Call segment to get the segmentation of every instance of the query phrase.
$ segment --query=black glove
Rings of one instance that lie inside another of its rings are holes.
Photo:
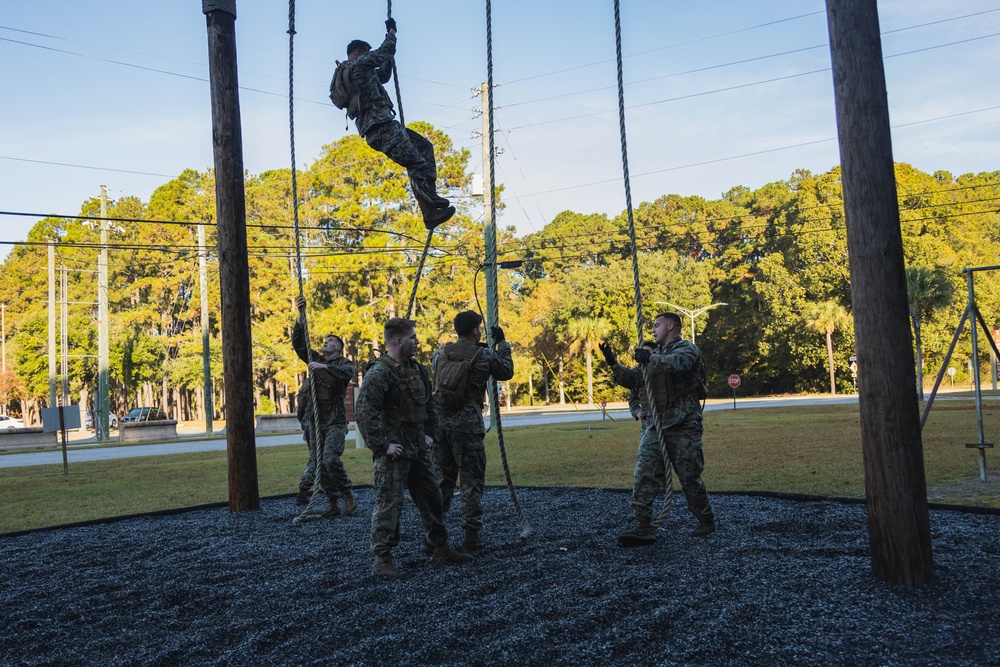
[[[642,348],[637,348],[634,353],[634,360],[640,364],[646,364],[650,362],[652,354],[648,349]]]
[[[387,32],[397,30],[396,21],[392,18],[390,18],[385,21],[386,30]]]
[[[609,343],[603,342],[598,346],[609,366],[615,366],[617,363],[617,358]]]
[[[505,337],[503,329],[499,326],[491,326],[491,333],[494,343],[499,343],[505,341]]]

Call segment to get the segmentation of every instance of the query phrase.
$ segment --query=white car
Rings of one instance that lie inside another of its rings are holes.
[[[22,420],[6,415],[0,415],[0,429],[6,429],[25,428]]]

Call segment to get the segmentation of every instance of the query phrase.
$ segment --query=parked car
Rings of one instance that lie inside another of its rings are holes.
[[[22,420],[6,415],[0,415],[0,429],[8,429],[23,428],[25,427]]]
[[[94,416],[93,411],[88,410],[85,414],[85,429],[94,430]],[[109,413],[109,428],[116,429],[118,425],[119,417],[114,413]]]
[[[153,421],[166,420],[169,418],[164,411],[157,407],[136,407],[131,410],[125,415],[121,417],[120,422],[123,423],[141,421]]]

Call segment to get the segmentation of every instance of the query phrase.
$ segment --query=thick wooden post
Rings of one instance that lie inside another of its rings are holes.
[[[244,181],[235,35],[236,0],[203,0],[202,4],[207,23],[213,130],[213,142],[216,188],[221,306],[221,333],[224,369],[225,407],[228,459],[229,508],[232,512],[260,509],[255,448],[251,326]]]
[[[888,582],[915,587],[933,580],[933,567],[913,355],[913,343],[909,325],[903,255],[876,0],[826,0],[827,7],[846,220],[853,309],[859,371],[859,395],[869,532],[874,575]]]

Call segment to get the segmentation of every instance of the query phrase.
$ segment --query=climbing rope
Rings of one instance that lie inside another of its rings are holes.
[[[500,455],[507,485],[517,518],[522,530],[520,536],[522,540],[530,536],[531,528],[519,502],[510,472],[503,435],[499,404],[497,381],[491,375],[489,383],[495,414]],[[489,144],[489,193],[495,193],[494,144],[494,116],[492,103],[487,104]],[[493,87],[491,0],[486,0],[487,49],[487,91],[492,91]],[[496,273],[496,248],[495,229],[496,208],[494,205],[491,209],[491,224],[489,228],[494,237],[486,241],[487,265]],[[487,315],[492,319],[487,321],[488,325],[497,323],[499,319],[498,306],[498,297],[496,293],[496,282],[494,279],[492,287],[492,307]],[[488,326],[488,344],[492,345],[492,329]]]
[[[289,28],[287,32],[289,36],[289,111],[292,198],[298,285],[298,294],[300,298],[304,296],[303,279],[303,269],[300,239],[298,207],[294,123],[293,68],[294,62],[295,8],[295,0],[289,0]],[[312,404],[312,410],[315,458],[314,463],[314,477],[308,504],[299,516],[293,520],[293,525],[319,517],[313,510],[323,490],[320,473],[323,458],[324,440],[321,435],[316,397],[315,381],[310,380],[310,393]],[[303,329],[308,359],[311,355],[311,349],[307,319],[303,315]]]
[[[433,230],[429,230],[426,239],[410,295],[406,318],[410,319],[414,310],[419,283],[422,276],[425,264],[433,234]],[[395,56],[392,59],[392,71],[397,103],[399,122],[404,131],[406,130],[401,95],[400,85]],[[387,19],[392,19],[392,0],[387,0]]]
[[[620,0],[614,0],[619,118],[623,171],[629,233],[634,281],[634,295],[636,306],[637,348],[642,345],[643,312],[636,237],[631,196],[627,148],[621,39]],[[651,525],[656,529],[663,523],[670,510],[673,493],[672,469],[662,428],[662,419],[654,400],[653,385],[646,365],[640,364],[640,371],[646,390],[665,470],[665,494],[663,508]]]

